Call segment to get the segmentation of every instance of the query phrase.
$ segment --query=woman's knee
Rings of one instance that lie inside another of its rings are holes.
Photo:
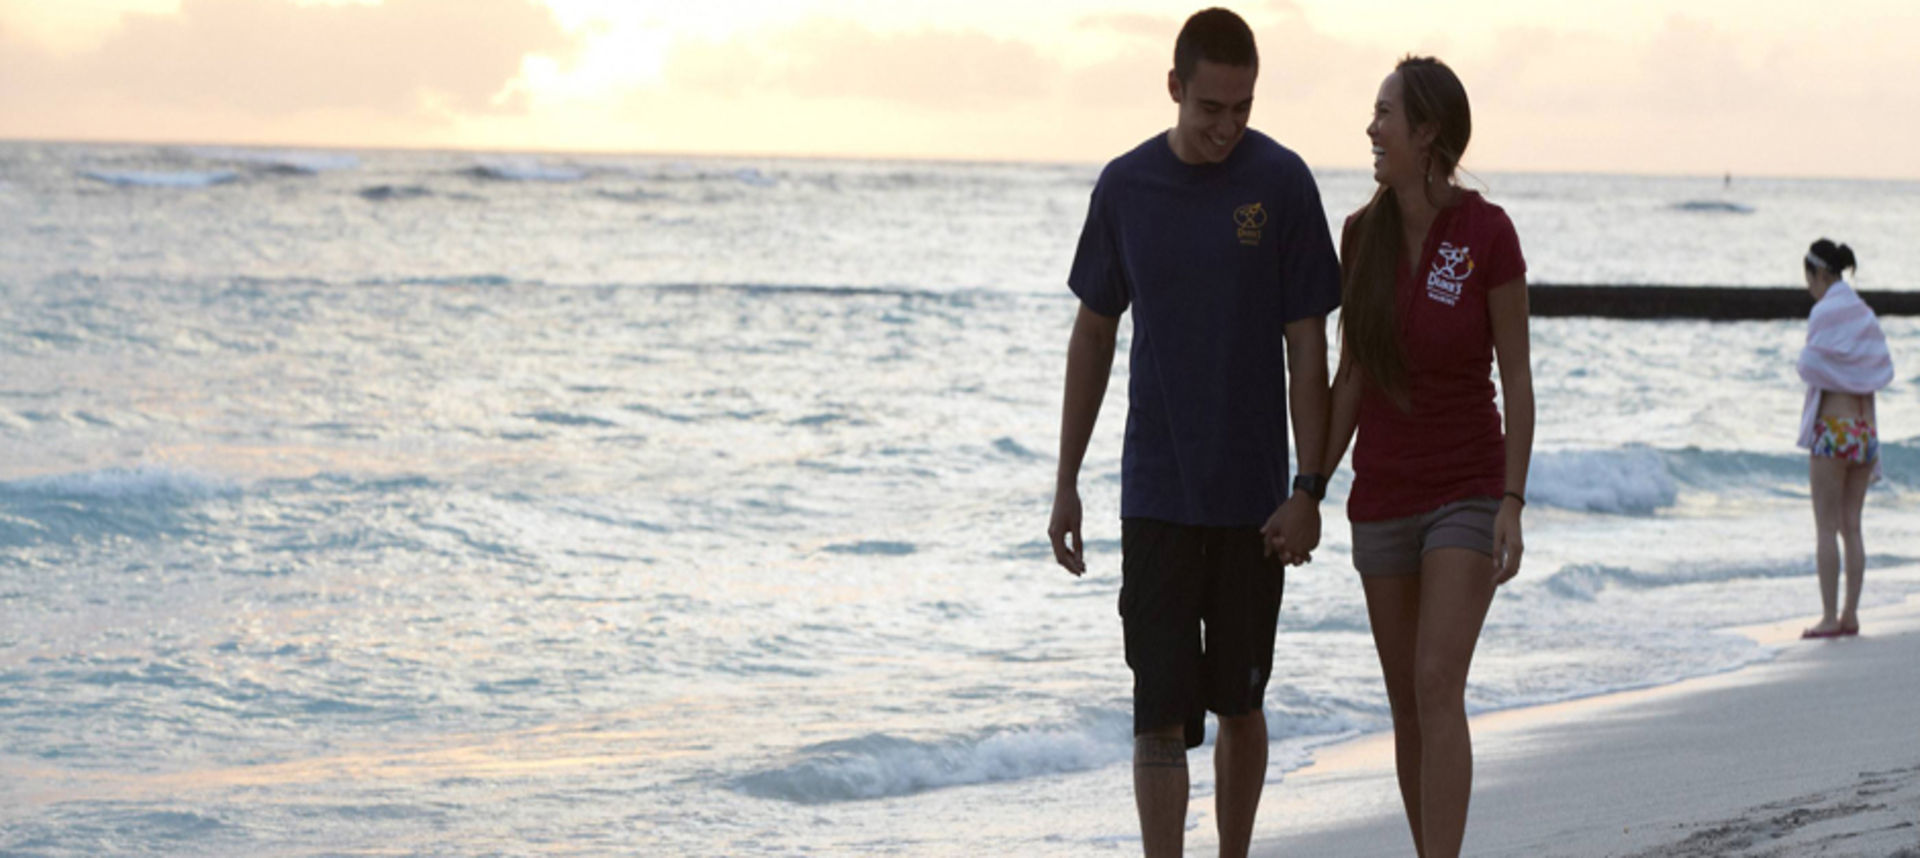
[[[1383,669],[1384,686],[1389,705],[1396,720],[1404,714],[1410,717],[1414,712],[1417,701],[1414,678],[1415,674],[1411,664],[1407,664],[1397,670]]]
[[[1451,664],[1444,659],[1422,660],[1415,668],[1414,688],[1417,710],[1422,718],[1464,712],[1464,693],[1466,674],[1464,666]]]
[[[1843,516],[1837,527],[1837,534],[1840,539],[1850,544],[1856,545],[1861,543],[1863,539],[1860,521],[1857,514]]]
[[[1836,505],[1832,506],[1816,504],[1814,508],[1814,522],[1818,535],[1823,538],[1831,538],[1839,533],[1844,527],[1845,515]]]
[[[1409,728],[1417,728],[1419,713],[1417,697],[1409,683],[1402,693],[1395,693],[1390,687],[1388,697],[1391,717],[1396,731],[1402,731]]]

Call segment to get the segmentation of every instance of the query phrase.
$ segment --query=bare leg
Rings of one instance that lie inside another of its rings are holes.
[[[1439,548],[1423,555],[1419,630],[1415,663],[1415,691],[1422,746],[1421,782],[1424,858],[1458,858],[1468,816],[1473,767],[1471,741],[1464,705],[1464,692],[1473,653],[1494,592],[1492,558],[1468,548]]]
[[[1220,858],[1244,858],[1248,854],[1256,813],[1266,774],[1269,740],[1263,710],[1257,710],[1240,716],[1220,717],[1214,757],[1217,788],[1216,812]]]
[[[1866,566],[1866,557],[1861,519],[1866,495],[1871,481],[1872,466],[1855,465],[1846,472],[1839,527],[1839,532],[1845,548],[1846,590],[1838,620],[1842,629],[1857,630],[1859,626],[1857,612]]]
[[[1425,856],[1422,836],[1421,772],[1422,742],[1414,686],[1415,650],[1419,625],[1421,578],[1417,575],[1362,578],[1372,632],[1380,660],[1394,725],[1396,768],[1401,792],[1417,855]]]
[[[1808,631],[1826,633],[1839,629],[1837,610],[1840,558],[1838,536],[1843,516],[1845,487],[1848,462],[1830,457],[1810,456],[1810,488],[1816,528],[1816,564],[1823,610],[1821,620]]]
[[[1179,858],[1182,854],[1189,785],[1185,743],[1181,724],[1157,731],[1136,735],[1134,749],[1134,782],[1145,855],[1149,858]]]

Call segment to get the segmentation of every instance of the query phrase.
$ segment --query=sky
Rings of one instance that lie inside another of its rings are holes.
[[[1164,83],[1178,26],[1199,4],[1153,0],[247,0],[0,0],[0,138],[337,146],[1102,162],[1170,124],[1175,114]],[[1910,0],[1581,0],[1252,0],[1232,6],[1254,27],[1262,62],[1252,123],[1322,167],[1360,167],[1371,161],[1363,132],[1380,79],[1408,52],[1440,56],[1462,76],[1474,107],[1474,136],[1464,164],[1471,170],[1920,178],[1919,4]]]

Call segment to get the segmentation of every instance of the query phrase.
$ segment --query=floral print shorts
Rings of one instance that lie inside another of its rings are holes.
[[[1842,459],[1860,465],[1873,464],[1878,459],[1879,443],[1876,429],[1869,419],[1825,416],[1818,419],[1811,451],[1812,456]]]

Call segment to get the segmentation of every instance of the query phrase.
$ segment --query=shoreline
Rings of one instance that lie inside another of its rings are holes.
[[[1681,682],[1475,716],[1471,719],[1476,759],[1474,798],[1463,854],[1513,856],[1594,856],[1847,855],[1920,857],[1920,595],[1897,604],[1861,611],[1861,638],[1802,642],[1797,636],[1806,618],[1729,629],[1781,650],[1769,661]],[[1390,730],[1318,748],[1311,763],[1268,786],[1261,814],[1279,825],[1254,844],[1256,856],[1408,856],[1414,852],[1397,791]]]

